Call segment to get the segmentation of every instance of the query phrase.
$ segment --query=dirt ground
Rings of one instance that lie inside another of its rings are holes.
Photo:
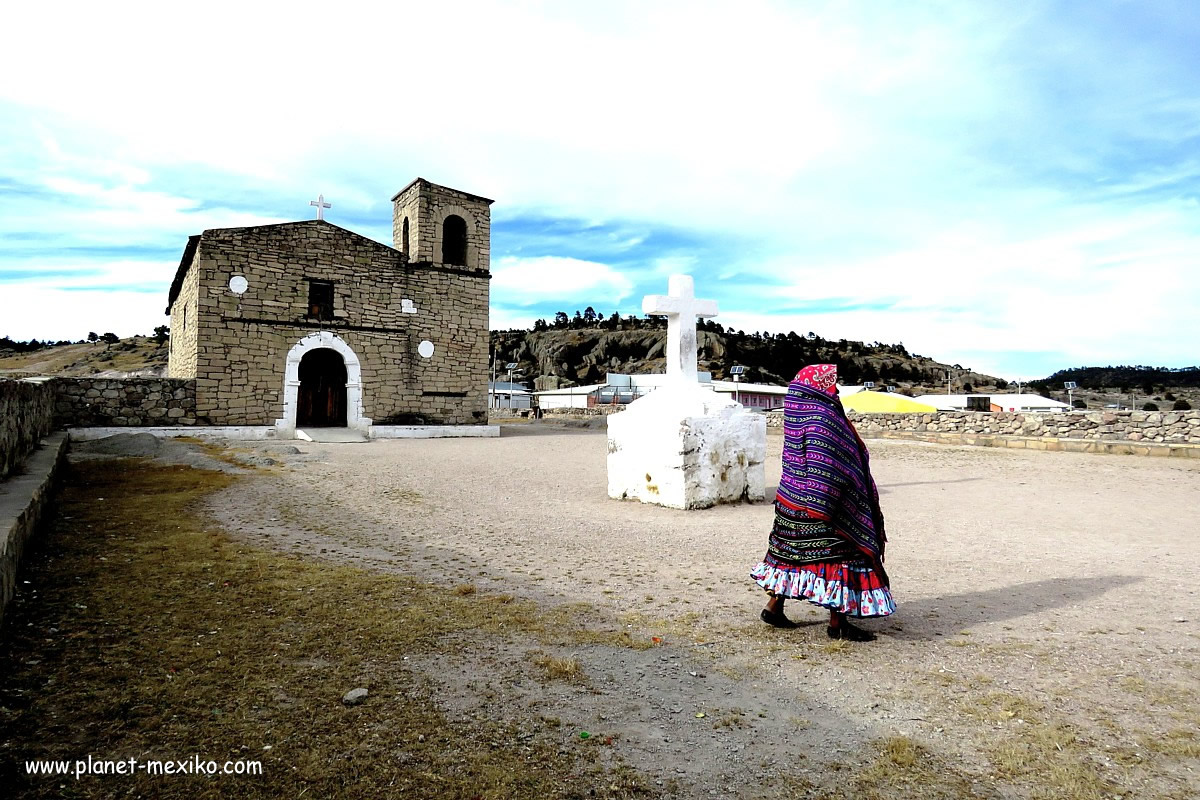
[[[518,638],[465,636],[446,643],[454,659],[414,655],[412,663],[438,685],[437,700],[453,718],[513,720],[554,717],[565,748],[582,732],[612,738],[615,755],[671,797],[766,796],[773,785],[796,797],[834,787],[931,782],[929,796],[1186,798],[1200,795],[1200,501],[1200,465],[1193,461],[955,447],[869,440],[889,535],[887,563],[899,609],[891,619],[864,623],[880,634],[874,644],[829,643],[819,610],[789,602],[787,611],[802,627],[780,632],[757,621],[765,596],[746,576],[765,549],[773,511],[769,503],[684,512],[606,498],[604,430],[534,423],[504,427],[500,438],[377,441],[362,445],[308,444],[281,456],[278,444],[243,446],[280,462],[213,496],[211,510],[234,537],[305,556],[411,575],[458,592],[501,593],[568,610],[598,629],[625,629],[648,649],[588,643],[554,649]],[[533,650],[580,665],[579,681],[539,680],[529,667]],[[767,493],[779,478],[782,438],[768,437]],[[885,777],[864,773],[871,759],[895,750]]]

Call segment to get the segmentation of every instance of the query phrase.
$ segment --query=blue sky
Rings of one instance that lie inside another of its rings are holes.
[[[700,296],[717,299],[726,327],[903,343],[912,351],[1008,378],[1040,377],[1068,365],[1123,363],[1186,366],[1200,359],[1200,4],[1189,2],[863,2],[681,3],[287,4],[206,3],[203,15],[161,3],[10,8],[0,37],[10,68],[0,87],[0,336],[76,339],[89,332],[145,333],[162,323],[167,289],[188,235],[212,228],[306,219],[319,191],[332,205],[330,221],[390,244],[390,196],[416,176],[493,198],[492,327],[526,326],[559,310],[639,313],[642,295],[664,292],[670,273],[692,273]]]

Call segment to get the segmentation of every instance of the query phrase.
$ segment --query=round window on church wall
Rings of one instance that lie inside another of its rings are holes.
[[[248,282],[246,278],[240,275],[236,275],[231,278],[229,282],[229,287],[232,292],[239,295],[243,294],[248,289]]]
[[[427,340],[421,341],[418,346],[418,354],[423,358],[430,358],[434,353],[434,347],[433,343]]]

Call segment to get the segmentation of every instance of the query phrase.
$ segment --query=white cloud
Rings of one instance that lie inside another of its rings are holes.
[[[493,303],[526,306],[541,302],[571,302],[581,296],[592,298],[594,304],[601,301],[616,304],[629,295],[633,285],[627,277],[605,264],[571,258],[552,256],[521,258],[508,256],[494,262],[491,286]]]
[[[0,296],[0,334],[19,340],[38,339],[82,339],[91,331],[99,333],[112,332],[122,337],[151,333],[156,326],[169,324],[169,318],[164,314],[166,294],[151,294],[117,289],[67,290],[20,284],[6,284]]]
[[[66,290],[95,289],[100,290],[141,289],[144,297],[145,290],[160,286],[162,293],[160,305],[166,305],[166,294],[178,266],[178,262],[119,260],[102,262],[67,262],[51,265],[43,264],[36,266],[32,265],[20,270],[20,277],[9,276],[4,285],[6,294],[12,286],[50,290]],[[5,271],[0,269],[0,280],[5,278]]]
[[[491,330],[530,329],[537,317],[526,312],[492,306],[489,315],[489,326]]]
[[[621,247],[646,261],[623,271],[595,260],[526,249],[538,258],[512,258],[495,248],[493,300],[502,315],[539,302],[618,303],[664,272],[693,271],[699,291],[727,308],[764,316],[789,304],[838,300],[891,309],[799,317],[794,328],[853,338],[896,340],[938,357],[1032,347],[1049,338],[1069,358],[1184,363],[1195,355],[1199,227],[1195,196],[1200,173],[1189,148],[1200,122],[1194,79],[1194,14],[1182,7],[1113,7],[1069,18],[1046,4],[776,3],[435,4],[293,4],[284,16],[274,7],[214,0],[201,16],[171,3],[19,5],[8,11],[0,40],[9,62],[37,66],[0,85],[0,176],[43,191],[0,203],[0,238],[36,234],[57,243],[45,246],[178,247],[202,228],[274,223],[270,208],[293,208],[301,219],[318,191],[336,204],[330,219],[370,219],[387,228],[390,195],[416,175],[497,199],[493,219],[509,221],[527,213],[622,224]],[[737,256],[679,255],[654,249],[663,230],[740,246]]]

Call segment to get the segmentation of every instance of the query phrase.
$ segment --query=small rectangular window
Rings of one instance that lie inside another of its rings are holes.
[[[332,320],[334,300],[333,283],[328,281],[309,280],[309,293],[308,316],[322,320]]]

